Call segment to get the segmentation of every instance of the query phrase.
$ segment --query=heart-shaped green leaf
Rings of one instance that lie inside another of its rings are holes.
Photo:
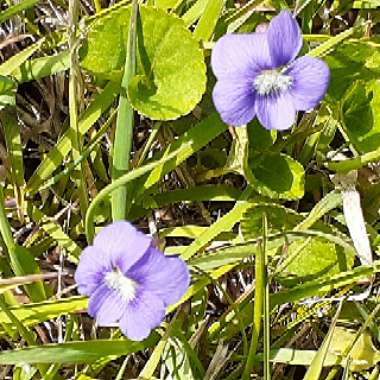
[[[380,83],[377,79],[366,82],[360,81],[356,81],[348,91],[343,101],[342,108],[342,113],[344,122],[345,130],[350,140],[357,150],[363,153],[369,152],[378,148],[380,144]]]
[[[205,91],[206,83],[206,70],[203,54],[197,42],[181,20],[174,16],[166,13],[162,10],[146,6],[140,6],[139,20],[137,27],[138,43],[137,74],[131,81],[128,88],[128,97],[133,107],[142,114],[156,120],[168,120],[175,119],[190,112],[200,100]],[[88,38],[81,50],[82,66],[100,78],[106,79],[119,80],[124,62],[130,15],[130,7],[119,7],[107,13],[90,24]]]
[[[304,193],[304,170],[301,164],[285,154],[268,152],[258,156],[256,155],[248,160],[248,164],[245,169],[245,174],[248,181],[260,194],[276,199],[299,199],[303,197]]]
[[[345,250],[332,243],[320,238],[312,237],[306,245],[304,241],[297,241],[290,244],[288,248],[288,255],[290,256],[294,254],[294,258],[281,275],[281,280],[285,285],[292,286],[321,277],[330,276],[351,269],[353,265],[355,256],[354,250]]]

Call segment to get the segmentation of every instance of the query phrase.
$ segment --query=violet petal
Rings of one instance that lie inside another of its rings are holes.
[[[112,291],[113,292],[109,292],[107,296],[103,298],[102,302],[97,312],[96,317],[96,321],[99,326],[108,326],[117,323],[125,312],[127,305],[116,292]]]
[[[137,299],[128,305],[126,312],[123,315],[120,321],[120,327],[123,333],[131,340],[140,341],[148,337],[152,329],[160,325],[165,316],[165,307],[163,301],[151,292],[144,291],[139,294]]]
[[[220,38],[216,43],[212,51],[211,64],[214,74],[218,79],[237,78],[253,79],[258,71],[272,67],[267,40],[265,33],[254,33],[250,34],[228,34]]]
[[[144,290],[146,290],[154,294],[163,300],[165,306],[178,302],[185,293],[189,285],[190,281],[189,271],[184,261],[177,257],[168,257],[155,248],[151,247],[147,252],[130,270],[127,275],[136,280]]]
[[[105,301],[110,297],[111,297],[114,292],[110,289],[103,283],[101,283],[96,290],[90,297],[88,307],[88,313],[91,317],[96,318],[97,318],[98,313],[102,306]]]
[[[114,267],[118,267],[124,273],[137,261],[142,257],[149,247],[151,245],[152,239],[138,230],[131,224],[125,221],[117,221],[103,228],[97,235],[94,240],[94,246],[106,253],[110,258]]]
[[[213,90],[212,96],[214,104],[223,121],[227,124],[235,126],[240,126],[248,123],[255,117],[255,110],[254,106],[255,100],[255,95],[253,87],[253,82],[249,82],[242,80],[222,79],[224,80],[218,80]]]
[[[292,77],[293,82],[289,91],[293,98],[293,102],[296,110],[305,111],[314,108],[321,100],[325,95],[328,87],[330,76],[330,72],[326,63],[319,59],[306,56],[296,59],[289,67],[286,74]]]
[[[89,296],[94,292],[99,285],[103,279],[105,273],[112,270],[112,264],[110,259],[103,251],[98,249],[93,246],[88,246],[81,252],[80,260],[75,273],[75,280],[78,286],[79,293]]]
[[[283,93],[257,97],[256,102],[256,108],[257,116],[260,122],[266,129],[285,130],[290,128],[295,121],[296,111],[293,104],[291,95],[287,92]]]
[[[295,59],[302,46],[302,38],[301,31],[297,22],[289,11],[282,11],[271,20],[267,33],[269,49],[272,61],[277,67],[288,64],[290,62]]]

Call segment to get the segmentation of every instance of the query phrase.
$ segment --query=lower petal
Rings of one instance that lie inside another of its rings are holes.
[[[112,291],[104,284],[100,284],[90,297],[88,307],[88,313],[91,317],[96,318],[97,314],[103,303],[109,296]]]
[[[136,300],[129,304],[120,321],[120,327],[123,333],[131,340],[140,341],[148,337],[152,329],[160,325],[165,316],[165,307],[162,301],[152,293],[147,291],[142,291]]]
[[[234,126],[238,126],[245,125],[253,119],[255,115],[254,105],[255,101],[255,96],[252,83],[245,81],[242,77],[242,80],[218,80],[213,90],[213,101],[215,106],[223,121],[227,124]]]
[[[99,326],[108,326],[117,323],[121,318],[126,309],[127,305],[116,292],[110,290],[103,293],[97,297],[91,297],[89,305],[89,311],[91,307],[96,309],[96,321]],[[90,305],[92,300],[92,303],[97,303],[97,305]]]
[[[260,122],[266,129],[283,130],[289,129],[295,121],[296,113],[292,100],[292,97],[286,92],[280,94],[264,96],[257,97],[256,104],[256,108],[257,116]]]
[[[319,59],[305,56],[294,61],[289,67],[287,71],[287,75],[291,76],[293,80],[292,86],[289,91],[293,98],[294,107],[298,110],[305,111],[314,108],[322,99],[325,95],[328,87],[330,76],[330,72],[326,63]]]
[[[161,252],[155,248],[151,247],[141,260],[128,272],[128,276],[134,279],[144,287],[144,289],[154,294],[163,300],[165,306],[178,302],[185,293],[188,288],[190,281],[189,271],[184,261],[177,257],[170,257],[166,256]]]

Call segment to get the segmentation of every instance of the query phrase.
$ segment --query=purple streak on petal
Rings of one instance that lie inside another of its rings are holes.
[[[88,312],[91,316],[96,318],[96,321],[99,326],[108,326],[115,323],[119,321],[126,309],[127,305],[116,292],[111,290],[103,283],[90,298],[88,308]]]
[[[97,235],[94,240],[94,245],[97,249],[101,249],[105,253],[110,256],[113,266],[119,268],[124,273],[137,261],[139,260],[151,245],[152,239],[138,230],[131,224],[125,221],[117,221],[103,228]]]
[[[170,257],[166,256],[161,252],[155,248],[151,247],[143,257],[129,270],[127,275],[139,283],[142,288],[154,294],[164,301],[165,306],[178,302],[188,288],[190,281],[189,271],[185,263],[179,257]]]
[[[93,246],[88,246],[82,251],[77,269],[75,273],[75,280],[78,286],[79,293],[89,296],[92,294],[103,280],[105,273],[112,270],[112,264],[110,259],[103,251],[98,249]]]
[[[213,90],[212,96],[214,104],[223,121],[227,124],[235,126],[240,126],[248,123],[254,118],[255,114],[254,104],[255,102],[255,95],[252,81],[247,82],[243,77],[241,80],[229,79],[218,80]]]
[[[292,98],[289,93],[285,92],[280,94],[265,96],[261,96],[257,98],[256,103],[256,108],[257,116],[260,122],[266,129],[285,130],[291,127],[295,120],[296,112],[292,100]]]
[[[148,337],[152,329],[160,325],[165,316],[165,307],[163,301],[151,292],[146,291],[142,291],[136,300],[130,303],[127,308],[120,321],[120,327],[123,333],[131,340],[140,341]]]
[[[271,58],[274,63],[277,67],[287,64],[295,58],[299,52],[302,46],[302,38],[301,31],[295,18],[287,11],[282,11],[271,20],[267,33],[269,47]]]
[[[289,91],[293,98],[293,102],[296,110],[305,111],[314,108],[321,100],[325,95],[328,87],[330,76],[330,72],[326,63],[319,59],[305,56],[295,60],[289,67],[286,74],[292,77],[293,81],[291,89]]]
[[[211,64],[215,76],[219,79],[244,78],[253,80],[258,71],[272,67],[267,40],[265,33],[255,33],[251,34],[228,34],[219,39],[216,43],[212,51]]]
[[[103,302],[114,292],[103,283],[101,283],[90,297],[88,307],[88,313],[91,317],[96,318],[98,312],[101,307]]]

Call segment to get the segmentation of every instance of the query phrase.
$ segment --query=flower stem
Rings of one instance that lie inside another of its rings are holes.
[[[136,29],[138,9],[138,0],[133,0],[132,7],[132,12],[130,22],[127,46],[126,59],[124,73],[121,86],[121,90],[119,102],[119,109],[117,117],[114,141],[113,150],[112,181],[114,181],[128,171],[133,138],[134,114],[133,110],[128,100],[127,95],[128,84],[135,73],[136,59]],[[112,196],[111,204],[112,206],[112,217],[114,221],[126,218],[128,208],[127,195],[127,187],[123,186],[116,191]]]
[[[253,314],[252,337],[245,368],[243,373],[242,380],[248,380],[251,378],[251,374],[254,364],[254,359],[257,351],[261,326],[261,321],[263,313],[263,309],[265,304],[266,286],[266,268],[265,264],[266,248],[267,224],[265,216],[263,218],[263,238],[256,256],[255,257],[255,289],[254,310]]]
[[[100,191],[97,195],[92,201],[89,207],[86,215],[85,226],[86,235],[89,245],[92,241],[94,236],[94,219],[96,210],[100,203],[104,201],[107,197],[115,191],[124,186],[128,183],[142,176],[151,171],[157,167],[164,164],[169,161],[178,156],[178,153],[183,149],[184,145],[181,146],[181,147],[175,150],[166,156],[162,157],[160,160],[147,164],[143,166],[130,171],[112,182]],[[193,141],[189,141],[186,145],[190,146]]]

